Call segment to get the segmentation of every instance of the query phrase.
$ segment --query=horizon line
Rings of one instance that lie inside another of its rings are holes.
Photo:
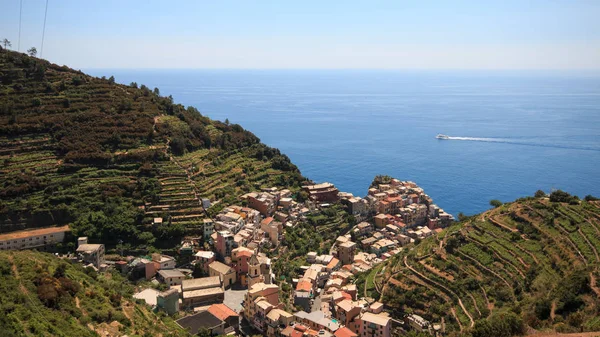
[[[301,67],[295,68],[270,68],[248,67],[249,68],[225,67],[206,68],[198,67],[176,67],[172,68],[164,67],[146,67],[142,68],[132,67],[83,67],[79,70],[167,70],[283,70],[306,71],[312,71],[316,70],[323,71],[402,71],[470,71],[474,72],[481,71],[491,71],[504,72],[519,71],[542,72],[600,72],[600,68],[499,68],[413,68],[305,68]]]

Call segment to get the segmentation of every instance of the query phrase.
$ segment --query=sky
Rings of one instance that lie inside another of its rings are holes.
[[[600,0],[571,0],[439,1],[311,1],[241,1],[221,0],[217,1],[67,0],[48,0],[47,19],[42,57],[55,63],[81,69],[100,68],[165,68],[240,68],[347,69],[572,69],[577,70],[600,69]],[[8,38],[12,43],[12,49],[26,50],[34,45],[40,54],[46,0],[1,0],[0,5],[0,39]],[[19,39],[19,15],[21,2],[22,6],[20,44]]]

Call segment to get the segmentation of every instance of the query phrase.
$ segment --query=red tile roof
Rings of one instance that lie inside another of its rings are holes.
[[[328,269],[332,269],[339,264],[339,260],[336,258],[332,258],[332,259],[326,267]]]
[[[341,327],[343,328],[338,329],[334,334],[335,337],[357,337],[358,335],[346,327]]]
[[[275,219],[272,217],[268,217],[264,219],[261,222],[261,224],[268,225]]]
[[[244,250],[240,252],[236,255],[238,256],[242,256],[251,257],[253,256],[253,252],[246,250]]]
[[[212,304],[208,309],[209,312],[213,315],[218,318],[222,321],[224,321],[229,317],[234,316],[238,317],[238,314],[230,308],[224,304]]]
[[[302,281],[299,281],[296,287],[296,290],[299,291],[308,291],[312,290],[312,284],[310,281],[304,280],[300,280]]]

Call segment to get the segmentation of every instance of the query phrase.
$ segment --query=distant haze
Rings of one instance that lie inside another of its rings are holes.
[[[57,1],[49,0],[43,57],[53,62],[79,68],[358,68],[413,69],[600,69],[600,1],[370,1],[74,1]],[[20,50],[24,51],[34,45],[40,53],[45,4],[43,0],[23,1]],[[7,38],[12,41],[12,49],[17,49],[19,32],[19,0],[8,0],[0,2],[0,39]]]

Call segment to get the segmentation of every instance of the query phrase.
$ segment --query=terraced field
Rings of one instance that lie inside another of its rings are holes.
[[[133,247],[175,241],[189,229],[194,229],[207,214],[201,205],[201,198],[209,198],[214,206],[207,211],[212,215],[225,205],[238,202],[241,194],[267,186],[282,186],[296,190],[304,179],[296,167],[276,149],[267,147],[255,136],[238,125],[214,121],[202,115],[194,108],[175,104],[171,97],[159,96],[159,88],[151,89],[136,83],[127,86],[117,84],[113,78],[95,78],[74,70],[0,48],[0,233],[34,227],[71,224],[75,235],[85,235],[109,245],[125,242]],[[163,226],[152,226],[153,218],[164,218]]]
[[[472,217],[462,223],[454,225],[435,237],[429,238],[404,255],[395,257],[388,263],[386,273],[377,276],[375,281],[383,284],[382,299],[398,317],[407,312],[415,312],[435,322],[444,319],[447,329],[468,332],[482,319],[509,312],[517,313],[528,327],[540,330],[551,329],[562,332],[600,331],[600,292],[597,286],[600,267],[598,252],[600,248],[600,206],[597,201],[564,203],[550,201],[546,198],[526,198]]]

